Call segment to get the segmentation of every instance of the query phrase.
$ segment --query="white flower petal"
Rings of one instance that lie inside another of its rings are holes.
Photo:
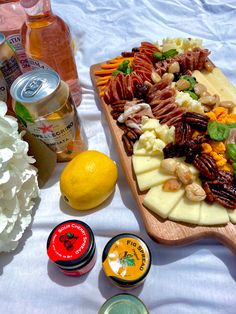
[[[0,161],[2,161],[4,163],[8,161],[13,157],[13,153],[12,150],[11,150],[8,148],[2,148],[4,149],[0,149]]]
[[[10,175],[10,171],[6,171],[2,173],[0,173],[0,185],[5,184],[8,182],[9,182],[11,176]]]
[[[7,111],[7,107],[6,103],[5,103],[2,101],[0,101],[0,116],[3,117],[6,115]]]

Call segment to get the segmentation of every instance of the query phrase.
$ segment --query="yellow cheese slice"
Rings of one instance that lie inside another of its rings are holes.
[[[182,198],[173,209],[168,216],[169,219],[176,221],[185,222],[193,224],[198,224],[200,216],[200,202],[195,202],[188,200],[184,195]]]
[[[132,158],[132,162],[135,174],[137,175],[138,174],[156,169],[158,169],[160,166],[161,160],[164,159],[159,156],[137,156],[133,155]]]
[[[173,178],[175,177],[170,175],[164,174],[160,169],[156,169],[154,170],[137,175],[137,181],[140,191],[144,191],[151,188],[152,187],[161,184],[167,180],[171,178]]]
[[[235,224],[236,224],[236,209],[234,210],[228,210],[228,214],[231,222]]]
[[[212,225],[227,224],[229,221],[229,216],[227,210],[223,207],[217,203],[211,204],[209,204],[204,201],[202,203],[201,201],[200,216],[199,225]]]
[[[175,192],[167,192],[163,191],[162,186],[163,185],[157,185],[159,186],[152,187],[145,196],[143,204],[149,209],[156,213],[163,218],[167,218],[169,213],[182,197],[184,194],[184,189],[182,188],[179,190]]]
[[[221,102],[222,101],[233,101],[236,105],[236,92],[235,88],[228,79],[218,67],[214,68],[212,72],[202,71],[203,74],[206,79],[217,89],[217,93],[220,97]]]
[[[207,90],[211,95],[218,94],[218,90],[217,89],[205,75],[206,74],[204,74],[198,70],[194,70],[196,71],[193,71],[192,76],[194,76],[196,78],[197,82],[203,84],[207,89]]]

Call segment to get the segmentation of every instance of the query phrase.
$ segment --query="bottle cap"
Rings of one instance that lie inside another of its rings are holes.
[[[12,98],[17,101],[23,103],[33,103],[41,101],[51,95],[56,91],[59,86],[61,81],[59,76],[55,70],[49,69],[41,69],[32,71],[23,74],[16,79],[12,85],[10,91]]]
[[[95,242],[93,233],[90,227],[85,223],[81,221],[77,220],[69,220],[60,224],[53,229],[49,236],[47,243],[47,252],[49,259],[61,268],[71,270],[76,268],[83,267],[87,262],[94,255],[95,251]]]
[[[119,294],[112,297],[105,302],[99,311],[98,314],[113,314],[117,313],[128,314],[132,313],[135,314],[149,314],[149,313],[146,307],[142,301],[138,298],[130,294]]]
[[[2,33],[0,33],[0,44],[1,46],[4,42],[5,44],[6,39],[4,34]]]
[[[40,0],[20,0],[20,4],[25,8],[30,8],[36,5],[39,1]]]

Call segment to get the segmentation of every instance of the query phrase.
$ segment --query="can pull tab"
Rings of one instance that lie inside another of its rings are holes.
[[[28,98],[32,97],[39,91],[43,84],[43,81],[39,79],[35,79],[37,78],[33,79],[27,83],[27,84],[24,88],[22,92],[23,96],[24,97]]]

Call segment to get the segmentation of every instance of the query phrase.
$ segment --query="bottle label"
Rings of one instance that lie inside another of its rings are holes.
[[[6,82],[1,73],[0,71],[0,101],[8,102],[7,101],[7,87]]]
[[[7,84],[8,88],[10,88],[12,84],[18,76],[20,76],[22,73],[18,64],[17,60],[15,56],[11,56],[8,60],[1,61],[0,59],[0,69],[4,77]]]
[[[43,62],[29,57],[28,59],[30,66],[32,70],[45,69],[51,69],[47,64]]]
[[[49,146],[52,150],[58,153],[63,151],[67,149],[67,148],[73,140],[75,136],[75,131],[74,112],[66,114],[63,118],[55,119],[49,118],[47,119],[43,118],[37,119],[33,124],[27,123],[27,128],[29,132]]]
[[[7,41],[10,43],[12,47],[14,47],[16,53],[20,64],[20,66],[23,72],[26,72],[31,70],[29,62],[24,49],[22,45],[21,39],[21,35],[19,34],[12,34],[7,37]]]

